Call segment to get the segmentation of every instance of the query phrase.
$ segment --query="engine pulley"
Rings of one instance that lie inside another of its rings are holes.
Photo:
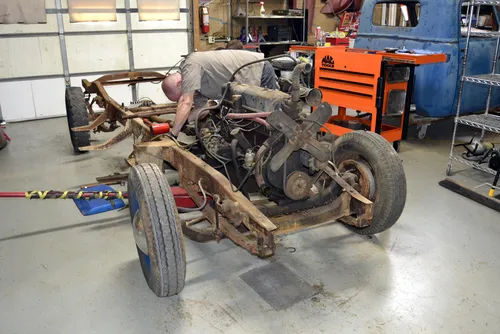
[[[308,195],[310,190],[312,186],[312,180],[310,176],[306,173],[301,171],[294,171],[288,175],[284,189],[285,195],[289,197],[290,199],[295,200],[300,200],[304,198]]]

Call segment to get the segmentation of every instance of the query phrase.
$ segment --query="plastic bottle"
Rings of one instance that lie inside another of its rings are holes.
[[[315,42],[316,46],[320,46],[321,44],[321,34],[322,30],[320,26],[317,26],[315,32]]]
[[[260,3],[260,14],[261,16],[265,16],[266,15],[265,12],[264,3],[262,0]]]

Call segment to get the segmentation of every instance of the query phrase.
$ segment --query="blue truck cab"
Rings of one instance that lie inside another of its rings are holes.
[[[456,111],[467,31],[467,20],[472,19],[473,30],[477,36],[471,37],[469,53],[466,69],[466,75],[491,73],[497,40],[485,35],[492,30],[498,30],[499,15],[497,6],[488,5],[476,6],[473,14],[468,0],[373,0],[364,2],[359,29],[355,44],[356,48],[383,50],[387,47],[412,50],[424,50],[428,52],[441,52],[447,54],[447,62],[423,66],[416,68],[413,102],[416,106],[416,114],[427,117],[445,117],[455,115]],[[485,110],[488,87],[465,82],[461,108],[461,115]],[[493,90],[490,108],[500,107],[500,94],[497,94],[497,88]]]

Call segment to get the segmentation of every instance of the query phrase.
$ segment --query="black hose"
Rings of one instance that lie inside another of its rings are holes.
[[[300,101],[300,78],[301,72],[304,73],[308,73],[310,72],[312,67],[309,63],[303,63],[296,66],[295,67],[292,73],[291,80],[292,80],[291,89],[291,101],[296,102]]]
[[[287,54],[281,54],[283,55],[279,55],[261,59],[245,64],[241,66],[233,72],[232,76],[230,77],[229,82],[233,82],[237,73],[242,69],[246,67],[257,63],[271,60],[284,57],[287,57],[291,59],[296,62],[296,59]],[[224,96],[226,92],[224,92],[223,96],[224,98]]]
[[[242,190],[241,189],[248,179],[252,174],[260,160],[265,154],[268,150],[273,148],[275,144],[279,142],[279,141],[283,135],[283,133],[279,133],[273,143],[269,145],[269,147],[268,148],[266,144],[263,145],[266,145],[265,153],[264,151],[263,154],[258,157],[254,163],[253,167],[249,170],[244,178],[240,184],[235,192],[238,191]],[[270,137],[268,140],[271,139]]]
[[[238,139],[234,138],[231,142],[231,148],[232,162],[235,169],[238,184],[242,184],[242,177],[239,164],[238,165],[237,159],[237,155]],[[249,199],[249,195],[244,189],[241,190],[245,197]]]

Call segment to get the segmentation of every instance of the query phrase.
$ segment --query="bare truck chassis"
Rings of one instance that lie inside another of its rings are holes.
[[[190,238],[202,240],[205,235],[218,239],[226,237],[258,257],[268,257],[274,254],[278,235],[339,220],[360,233],[371,224],[375,211],[366,183],[361,181],[356,185],[345,178],[337,166],[331,162],[324,168],[324,172],[341,187],[342,191],[337,197],[325,205],[284,214],[272,215],[263,214],[271,204],[262,200],[250,200],[239,191],[234,192],[234,187],[226,177],[207,163],[168,137],[152,135],[148,119],[162,122],[153,116],[175,112],[175,104],[162,104],[129,108],[113,100],[105,90],[105,86],[124,85],[161,81],[165,76],[155,72],[130,72],[104,76],[92,82],[83,81],[85,104],[90,124],[69,129],[74,134],[92,131],[113,131],[121,124],[125,129],[101,145],[77,147],[81,152],[106,149],[132,135],[136,139],[133,152],[127,161],[133,166],[143,166],[140,170],[132,171],[129,178],[129,196],[134,234],[141,235],[147,242],[136,241],[140,259],[141,253],[149,258],[142,267],[150,288],[159,296],[169,296],[180,292],[184,285],[184,276],[180,272],[185,265],[182,236],[170,233],[168,238],[163,237],[164,244],[158,243],[168,224],[170,229],[183,230]],[[210,228],[198,229],[193,225],[180,222],[170,190],[165,190],[163,174],[164,161],[179,173],[179,184],[198,206],[202,206],[205,194],[209,197],[208,204],[204,205],[202,210],[203,216],[212,224]],[[143,184],[146,176],[151,183],[151,175],[159,184],[159,191],[152,188],[131,189],[136,192],[134,199],[130,198],[131,187],[138,183]],[[180,266],[172,279],[172,272],[162,273],[162,255],[164,251],[167,259]],[[105,110],[99,114],[93,111],[94,103]],[[165,276],[169,282],[158,283],[158,278]],[[163,215],[158,201],[165,205],[166,210]],[[175,259],[169,260],[167,254],[175,254]],[[404,190],[406,196],[406,182],[402,179]],[[148,225],[159,223],[159,229]],[[161,170],[161,176],[154,174]],[[90,94],[96,95],[91,101]],[[166,214],[165,219],[158,217]],[[370,180],[374,176],[365,176]],[[130,179],[135,174],[136,180]]]

